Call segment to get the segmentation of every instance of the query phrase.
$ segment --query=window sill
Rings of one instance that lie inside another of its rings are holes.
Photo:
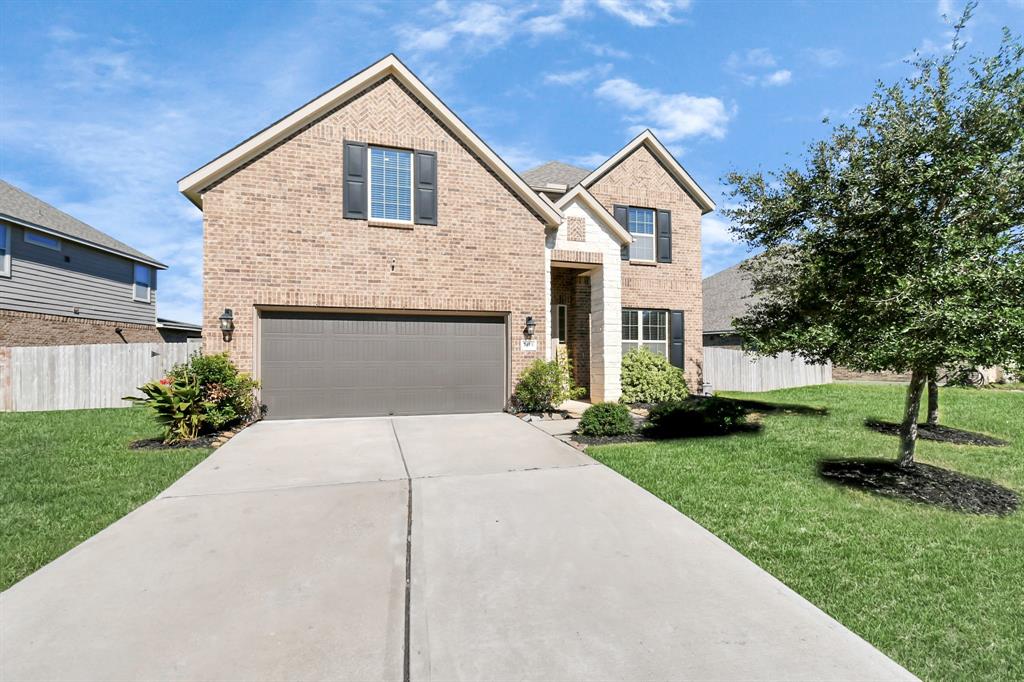
[[[415,224],[411,222],[396,222],[372,219],[368,221],[368,227],[389,228],[393,229],[410,230],[414,229]]]
[[[630,260],[629,263],[632,266],[657,267],[658,263],[654,261],[638,261]]]

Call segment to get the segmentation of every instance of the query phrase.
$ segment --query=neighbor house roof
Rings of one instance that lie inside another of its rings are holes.
[[[197,324],[172,320],[158,317],[156,326],[159,328],[164,328],[173,330],[201,332],[202,328],[201,325]]]
[[[742,262],[720,272],[703,279],[703,315],[704,333],[722,333],[734,331],[733,320],[745,314],[751,302],[752,288],[749,274],[741,270]]]
[[[544,164],[523,172],[522,177],[534,190],[545,191],[549,185],[559,186],[550,188],[556,191],[563,191],[576,185],[591,172],[587,169],[557,161],[550,161]]]
[[[202,206],[202,192],[219,179],[286,139],[297,131],[382,79],[392,77],[404,86],[434,115],[444,124],[533,210],[550,226],[559,224],[561,218],[549,203],[545,201],[503,160],[394,55],[390,54],[304,105],[183,178],[178,182],[179,190],[198,206]]]
[[[151,265],[165,270],[167,266],[139,251],[10,184],[0,179],[0,218],[35,230]]]
[[[715,210],[715,204],[649,129],[641,133],[618,152],[580,181],[583,186],[589,188],[640,147],[644,146],[659,161],[701,208],[703,214]]]

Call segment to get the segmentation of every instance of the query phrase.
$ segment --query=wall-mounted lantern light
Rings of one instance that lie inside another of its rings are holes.
[[[226,307],[219,319],[220,328],[222,332],[223,340],[226,342],[230,342],[234,328],[233,313],[232,309]]]
[[[536,324],[532,316],[527,316],[524,331],[525,336],[528,338],[532,338],[534,334],[535,330]]]

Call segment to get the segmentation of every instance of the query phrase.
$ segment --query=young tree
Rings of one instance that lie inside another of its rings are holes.
[[[727,211],[735,234],[762,253],[747,265],[759,297],[735,327],[764,354],[790,351],[816,362],[830,361],[866,371],[910,372],[899,450],[899,464],[913,465],[922,395],[936,368],[999,364],[1021,354],[1024,337],[1024,46],[1005,28],[999,50],[993,56],[965,60],[960,34],[974,6],[970,4],[957,24],[950,54],[940,58],[917,58],[915,75],[891,86],[879,83],[869,104],[858,110],[856,124],[836,126],[828,139],[811,146],[804,168],[787,167],[775,174],[731,174],[728,178],[737,208]]]

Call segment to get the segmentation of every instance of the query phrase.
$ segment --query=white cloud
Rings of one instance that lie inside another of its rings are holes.
[[[706,277],[733,265],[744,259],[749,252],[744,243],[735,240],[729,230],[729,222],[720,216],[713,214],[702,216],[701,224],[702,238],[702,276]]]
[[[625,117],[626,121],[633,124],[630,129],[635,133],[649,127],[666,143],[676,142],[689,137],[706,136],[721,140],[725,135],[727,125],[734,112],[727,110],[722,100],[714,97],[696,97],[685,93],[665,94],[657,90],[644,88],[626,79],[617,78],[604,81],[596,90],[595,94],[614,103],[630,112]]]
[[[809,58],[819,66],[825,68],[831,68],[842,65],[846,61],[846,57],[843,51],[837,48],[807,48],[805,52]]]
[[[599,6],[606,11],[620,18],[637,27],[652,27],[661,24],[677,23],[679,20],[678,13],[689,9],[691,5],[690,0],[597,0]]]
[[[544,159],[537,154],[533,149],[525,145],[510,144],[508,145],[497,144],[493,146],[495,151],[509,166],[519,172],[535,167],[544,163]]]
[[[611,155],[600,152],[592,152],[590,153],[570,158],[570,163],[582,167],[590,169],[595,169],[607,160]]]
[[[567,29],[568,20],[581,17],[585,14],[585,4],[583,0],[562,0],[558,11],[552,14],[535,16],[525,21],[525,29],[534,35],[552,35],[561,33]]]
[[[773,53],[766,48],[753,48],[740,52],[731,52],[724,65],[725,70],[740,79],[745,85],[779,86],[788,84],[792,78],[792,72],[787,69],[774,69],[779,64]]]
[[[627,51],[619,49],[606,45],[594,43],[586,43],[585,48],[594,55],[600,57],[605,57],[617,59],[630,59],[632,55]]]
[[[792,75],[791,71],[784,69],[780,69],[769,74],[762,79],[762,84],[766,86],[781,86],[791,83]]]
[[[577,85],[592,79],[606,76],[613,68],[611,64],[601,64],[595,66],[569,71],[548,73],[544,75],[544,83],[550,85],[557,85],[566,86]]]
[[[739,71],[750,68],[770,68],[776,66],[777,62],[771,51],[766,48],[753,48],[742,52],[732,52],[727,59],[725,65],[727,70],[732,71]]]
[[[434,5],[434,13],[445,17],[441,23],[427,29],[405,25],[399,29],[410,50],[425,52],[437,51],[447,48],[456,39],[461,39],[469,46],[485,50],[503,45],[511,38],[517,26],[522,10],[486,2],[475,2],[467,4],[459,4],[455,10],[447,3],[438,3]]]

